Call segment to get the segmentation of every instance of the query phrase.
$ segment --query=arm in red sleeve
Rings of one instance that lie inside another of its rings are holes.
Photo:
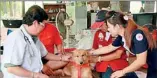
[[[60,52],[63,52],[63,49],[62,40],[58,31],[56,27],[55,29],[55,33],[54,31],[55,34],[54,39],[55,37],[54,41],[55,40],[54,42],[56,47],[58,48],[56,49]]]

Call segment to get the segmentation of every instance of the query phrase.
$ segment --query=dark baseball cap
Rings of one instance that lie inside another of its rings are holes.
[[[106,10],[101,10],[96,14],[96,18],[95,22],[101,22],[105,20],[106,20],[106,15],[108,11]]]
[[[105,20],[107,19],[106,15],[108,11],[106,10],[100,10],[96,15],[96,19],[94,23],[92,24],[91,29],[95,29],[99,28],[103,25]]]

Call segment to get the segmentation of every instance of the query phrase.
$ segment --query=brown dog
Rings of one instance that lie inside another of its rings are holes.
[[[65,74],[71,76],[71,78],[92,78],[92,72],[90,67],[89,58],[88,52],[85,50],[80,49],[78,50],[73,51],[72,57],[72,61],[65,67],[63,71],[64,71]]]

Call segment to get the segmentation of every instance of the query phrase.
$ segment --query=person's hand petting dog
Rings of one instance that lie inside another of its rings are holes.
[[[61,55],[61,61],[70,61],[71,57],[70,55],[64,54],[65,55]]]
[[[50,66],[49,68],[49,66],[45,64],[44,66],[43,64],[43,67],[42,72],[47,75],[50,76],[56,74],[54,72],[51,68]],[[58,60],[63,61],[70,61],[71,59],[71,55],[66,54],[64,55],[63,55],[59,53],[55,54],[59,56],[57,57],[60,57],[60,59]]]
[[[90,49],[92,50],[88,51],[89,55],[95,55],[93,54],[95,51],[95,49]]]
[[[90,56],[90,59],[89,59],[91,63],[95,63],[98,62],[99,56]]]
[[[57,57],[60,57],[60,59],[58,60],[63,61],[70,61],[71,57],[71,55],[59,53],[54,54],[59,56]]]

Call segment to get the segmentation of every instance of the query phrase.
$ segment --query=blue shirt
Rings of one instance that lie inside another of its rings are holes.
[[[133,31],[131,38],[132,38],[131,41],[131,48],[128,49],[134,54],[139,54],[147,50],[148,48],[148,44],[147,39],[144,34],[142,30],[136,29],[138,30]],[[112,44],[112,45],[116,47],[124,45],[124,43],[121,36],[118,36]]]
[[[142,30],[136,29],[138,30],[133,31],[131,38],[131,42],[132,46],[128,49],[134,54],[139,54],[146,51],[147,49],[147,63],[149,67],[150,70],[149,71],[153,70],[157,70],[157,48],[155,48],[152,50],[148,48],[148,44],[147,39]],[[118,36],[112,44],[113,46],[118,47],[124,45],[124,43],[122,39],[124,39],[120,36]]]

